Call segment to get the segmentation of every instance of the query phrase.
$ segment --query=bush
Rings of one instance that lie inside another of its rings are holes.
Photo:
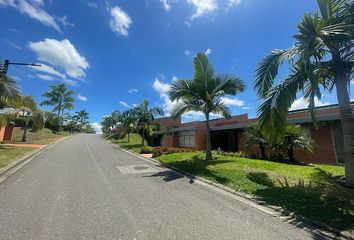
[[[245,158],[249,157],[249,155],[243,152],[231,152],[217,151],[213,151],[214,154],[219,154],[225,156],[238,157]]]
[[[154,147],[153,150],[153,157],[158,157],[164,154],[178,153],[183,152],[193,152],[194,150],[186,148],[170,147],[163,147],[159,146],[161,147]]]
[[[141,154],[148,154],[153,153],[154,149],[154,148],[149,146],[145,146],[141,148],[140,153]]]

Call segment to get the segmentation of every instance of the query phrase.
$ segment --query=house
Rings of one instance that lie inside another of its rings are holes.
[[[328,164],[344,164],[344,159],[343,154],[344,150],[342,134],[342,130],[340,122],[339,108],[337,104],[320,107],[317,107],[315,112],[318,123],[318,128],[314,127],[307,109],[289,111],[287,119],[289,124],[295,124],[300,125],[309,133],[315,144],[313,153],[308,153],[301,151],[295,151],[295,158],[302,161],[306,162]],[[211,139],[212,149],[220,148],[225,151],[230,152],[234,152],[241,151],[246,153],[260,155],[260,150],[256,147],[247,148],[243,143],[243,131],[252,124],[257,122],[258,118],[249,119],[247,114],[234,116],[230,119],[216,119],[210,121],[211,131]],[[206,142],[205,121],[197,121],[185,123],[181,123],[181,118],[174,119],[167,117],[158,119],[157,123],[161,125],[161,129],[158,133],[161,137],[161,146],[178,147],[190,148],[198,150],[205,150]],[[352,107],[354,111],[354,102],[352,102]]]

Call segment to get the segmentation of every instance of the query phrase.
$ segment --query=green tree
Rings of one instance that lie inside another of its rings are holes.
[[[331,92],[336,89],[343,131],[346,181],[350,185],[354,186],[354,118],[350,102],[349,91],[350,80],[353,79],[353,67],[354,13],[354,3],[350,0],[318,0],[319,13],[305,13],[298,25],[298,34],[294,36],[296,43],[292,48],[284,50],[274,50],[262,60],[256,71],[255,88],[259,97],[264,99],[258,110],[261,126],[270,136],[275,137],[281,136],[285,131],[287,111],[295,100],[298,92],[302,92],[304,97],[309,103],[308,108],[315,122],[315,97],[321,99],[321,87],[325,90]],[[290,74],[277,85],[275,80],[279,67],[287,60],[290,68]]]
[[[268,141],[262,132],[260,127],[258,124],[254,124],[248,128],[244,131],[244,134],[243,141],[246,147],[259,146],[261,153],[261,157],[262,159],[266,159],[266,152],[265,150],[268,145],[269,145]]]
[[[110,115],[104,116],[101,123],[102,127],[102,132],[106,134],[111,134],[114,128],[117,127],[117,126],[121,119],[122,115],[119,111],[115,110],[117,111],[112,112]]]
[[[41,95],[47,99],[43,101],[39,104],[42,106],[44,105],[48,105],[53,106],[52,112],[56,112],[57,116],[60,120],[61,125],[62,127],[63,116],[64,110],[70,110],[74,108],[74,99],[73,97],[75,93],[74,91],[70,90],[66,87],[64,83],[61,84],[51,85],[50,84],[50,89],[49,91],[44,93],[45,94]]]
[[[231,118],[229,110],[221,98],[225,95],[234,95],[245,90],[245,83],[237,77],[228,74],[220,75],[216,75],[213,67],[204,53],[198,53],[193,62],[194,68],[194,76],[192,80],[178,80],[172,83],[169,93],[171,101],[178,101],[177,106],[173,109],[171,114],[173,118],[176,118],[187,112],[194,111],[198,111],[204,113],[206,121],[206,160],[212,160],[211,146],[210,129],[209,121],[211,113],[220,114],[226,118]]]
[[[122,113],[121,123],[124,128],[125,129],[128,136],[128,137],[127,141],[130,142],[130,135],[135,124],[135,120],[133,115],[133,111],[132,110],[128,110]]]
[[[89,113],[85,110],[81,110],[75,113],[75,118],[76,118],[78,123],[80,127],[80,132],[82,132],[85,126],[89,123],[88,118],[89,120]]]
[[[146,129],[150,129],[150,125],[154,120],[156,116],[163,116],[164,112],[162,108],[158,107],[149,108],[149,101],[146,99],[144,99],[143,103],[138,106],[134,107],[132,110],[131,117],[135,119],[137,123],[137,125],[141,127],[142,131],[142,144],[144,147],[145,143],[145,139]]]
[[[21,93],[15,80],[6,75],[0,70],[0,109],[9,106],[9,101],[12,101],[17,98],[21,95]]]
[[[313,150],[313,142],[308,133],[305,132],[301,127],[302,126],[292,125],[287,125],[285,128],[285,133],[283,137],[279,142],[274,144],[274,148],[278,149],[279,150],[288,157],[288,159],[292,162],[294,162],[294,150],[302,150],[306,152],[312,152]]]
[[[26,142],[27,140],[27,133],[30,120],[33,124],[31,128],[42,129],[44,124],[43,119],[41,112],[41,111],[37,106],[32,96],[21,96],[16,107],[15,111],[17,115],[17,118],[23,119],[25,124],[23,128],[24,130],[22,138],[22,142]]]

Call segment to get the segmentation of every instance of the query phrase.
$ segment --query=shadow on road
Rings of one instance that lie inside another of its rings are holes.
[[[166,182],[172,181],[183,178],[183,176],[181,176],[171,171],[167,170],[165,171],[159,172],[151,175],[149,176],[144,176],[147,177],[157,177],[161,178]]]

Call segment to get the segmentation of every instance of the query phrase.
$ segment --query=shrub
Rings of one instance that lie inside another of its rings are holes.
[[[140,153],[141,154],[148,154],[153,153],[154,149],[154,148],[149,146],[145,146],[141,148]]]
[[[154,148],[153,149],[153,157],[158,157],[164,154],[178,153],[181,152],[193,152],[194,150],[186,148],[170,147],[156,147]]]
[[[224,156],[228,156],[237,157],[245,158],[249,157],[248,154],[238,151],[240,152],[229,152],[219,151],[215,151],[214,154],[219,154]]]

